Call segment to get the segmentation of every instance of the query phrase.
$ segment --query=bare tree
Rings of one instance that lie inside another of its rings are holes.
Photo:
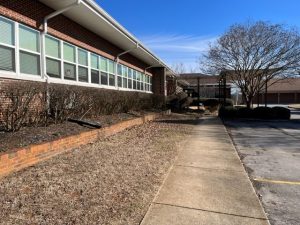
[[[279,81],[299,74],[300,60],[300,39],[299,32],[295,29],[287,28],[279,24],[274,25],[261,21],[259,22],[233,25],[224,35],[219,38],[215,44],[210,45],[208,53],[204,57],[202,64],[206,71],[214,74],[221,73],[229,80],[239,88],[246,103],[248,108],[252,106],[252,101],[255,95],[262,92],[266,86],[270,86]]]
[[[178,63],[176,63],[172,65],[172,70],[177,74],[181,74],[186,73],[186,69],[184,63],[180,62]]]

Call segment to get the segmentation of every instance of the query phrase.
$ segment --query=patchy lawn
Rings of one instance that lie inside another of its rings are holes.
[[[127,224],[137,225],[141,221],[172,163],[177,155],[178,145],[183,144],[197,120],[194,116],[171,115],[154,122],[135,127],[95,143],[58,156],[46,161],[18,172],[0,180],[0,225],[27,225],[76,224],[81,225],[118,224],[122,225]]]

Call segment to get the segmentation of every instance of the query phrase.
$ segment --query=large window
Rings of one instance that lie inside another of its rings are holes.
[[[99,57],[95,54],[91,54],[91,83],[96,84],[100,84],[100,80],[99,63]]]
[[[89,83],[100,86],[105,85],[113,87],[117,86],[123,89],[130,89],[144,91],[150,91],[152,88],[152,82],[151,77],[121,64],[117,64],[112,60],[90,52],[86,50],[49,35],[41,36],[40,32],[31,28],[0,16],[0,71],[8,71],[10,75],[14,73],[18,76],[35,75],[42,77],[41,70],[41,54],[43,48],[45,51],[45,71],[48,76],[59,79],[64,79],[68,84],[68,80],[72,81]],[[40,39],[42,36],[45,40],[43,42]],[[46,45],[41,47],[41,42]]]
[[[63,47],[64,71],[64,79],[71,80],[76,80],[76,50],[75,46],[73,46],[67,43],[65,43],[64,42]]]
[[[108,65],[109,81],[109,85],[111,86],[115,86],[116,82],[115,84],[116,81],[115,80],[115,64],[112,60],[108,60]]]
[[[15,71],[15,36],[14,32],[15,26],[14,28],[14,23],[10,21],[0,17],[0,70],[11,71]]]
[[[45,39],[46,60],[46,71],[48,76],[53,77],[60,78],[61,76],[61,61],[60,41],[49,36],[46,36]]]
[[[78,65],[79,63],[78,70],[78,80],[82,82],[88,82],[88,52],[84,50],[80,49],[78,49]]]
[[[19,25],[19,37],[20,59],[20,72],[26,74],[36,75],[40,75],[40,45],[39,32],[29,28],[22,25]]]
[[[107,85],[109,84],[108,79],[108,60],[106,58],[102,57],[100,59],[101,78],[101,84],[103,85]]]

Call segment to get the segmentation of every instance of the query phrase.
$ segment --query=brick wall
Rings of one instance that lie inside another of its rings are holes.
[[[35,164],[41,161],[45,160],[63,152],[91,143],[100,139],[115,134],[133,126],[139,125],[149,121],[151,121],[160,116],[161,114],[157,113],[149,114],[142,117],[121,122],[117,124],[102,129],[89,131],[81,133],[80,134],[62,138],[57,140],[41,144],[28,146],[26,147],[17,149],[2,153],[0,153],[0,178],[14,172]],[[167,111],[166,114],[171,112]]]
[[[154,94],[161,95],[167,96],[166,95],[166,69],[164,68],[153,68],[154,76],[152,82],[153,82],[153,86],[152,90]]]
[[[56,37],[88,50],[104,56],[110,59],[115,60],[116,55],[124,51],[91,31],[90,31],[73,21],[62,15],[57,16],[48,21],[48,33]],[[13,20],[22,23],[31,27],[42,31],[43,27],[43,19],[48,15],[55,11],[37,0],[0,0],[0,14]],[[125,54],[120,61],[120,62],[141,72],[149,65],[146,64],[130,54]]]

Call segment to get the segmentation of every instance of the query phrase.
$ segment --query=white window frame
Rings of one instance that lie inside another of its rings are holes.
[[[45,48],[45,63],[46,65],[47,58],[54,60],[59,61],[60,65],[60,78],[56,77],[52,77],[47,74],[47,65],[44,72],[48,75],[47,76],[51,77],[51,79],[60,79],[64,80],[64,76],[63,59],[62,61],[63,55],[63,41],[48,34],[43,37],[44,38]],[[46,50],[46,38],[48,37],[57,41],[58,41],[59,45],[59,54],[60,58],[58,58],[51,56],[47,55]]]
[[[133,89],[133,83],[136,82],[145,85],[145,81],[138,80],[133,78],[133,74],[136,73],[136,75],[142,73],[134,69],[126,66],[120,63],[103,56],[97,54],[81,47],[75,45],[49,34],[43,35],[40,31],[10,19],[0,15],[0,17],[12,23],[14,27],[14,45],[0,43],[0,45],[14,50],[15,71],[8,71],[0,70],[0,77],[15,79],[37,81],[45,81],[44,74],[42,73],[47,73],[47,67],[45,72],[43,63],[46,65],[47,58],[61,62],[60,63],[60,77],[49,77],[50,81],[57,83],[73,85],[110,89],[152,93],[151,91],[147,91],[144,85],[144,90]],[[37,33],[38,34],[39,48],[39,52],[35,52],[27,49],[20,48],[19,39],[19,32],[20,26],[22,26]],[[39,70],[40,74],[38,75],[20,73],[20,51],[38,56],[40,65]],[[41,46],[46,44],[46,36],[59,42],[60,58],[47,55],[42,49],[46,50],[45,46]],[[75,49],[75,62],[64,59],[64,44],[71,46]],[[72,64],[75,68],[75,80],[65,79],[64,63]],[[80,65],[78,59],[78,51],[79,49],[87,52],[88,61],[88,65]],[[88,82],[79,81],[78,73],[79,71],[79,66],[88,69]],[[91,83],[91,70],[97,70],[99,74],[99,84]],[[98,57],[98,69],[91,67],[91,56],[94,55]],[[101,84],[101,73],[107,74],[107,85]],[[106,60],[107,66],[107,71],[102,70],[101,63],[102,58]],[[115,86],[110,86],[110,76],[113,75],[115,79]],[[114,73],[110,73],[110,61],[114,62],[112,63]],[[122,74],[118,75],[118,65],[120,65],[122,69]],[[118,87],[118,77],[121,77],[122,86]],[[127,79],[127,87],[125,88],[123,84],[123,78]],[[128,71],[130,70],[132,74],[132,78],[128,79]],[[152,91],[152,84],[149,79],[149,87]],[[131,81],[131,89],[128,85]],[[127,75],[123,70],[127,70]]]
[[[1,46],[15,50],[14,51],[14,70],[12,71],[3,70],[3,73],[10,75],[13,75],[17,73],[19,65],[19,58],[17,62],[17,58],[19,54],[16,52],[18,51],[17,49],[18,37],[17,39],[18,31],[17,33],[18,28],[16,23],[14,21],[2,16],[0,16],[3,20],[7,20],[9,22],[13,24],[13,29],[14,35],[13,42],[14,40],[14,45],[7,44],[5,43],[1,43],[0,41],[0,46]],[[2,74],[2,69],[1,72]]]

